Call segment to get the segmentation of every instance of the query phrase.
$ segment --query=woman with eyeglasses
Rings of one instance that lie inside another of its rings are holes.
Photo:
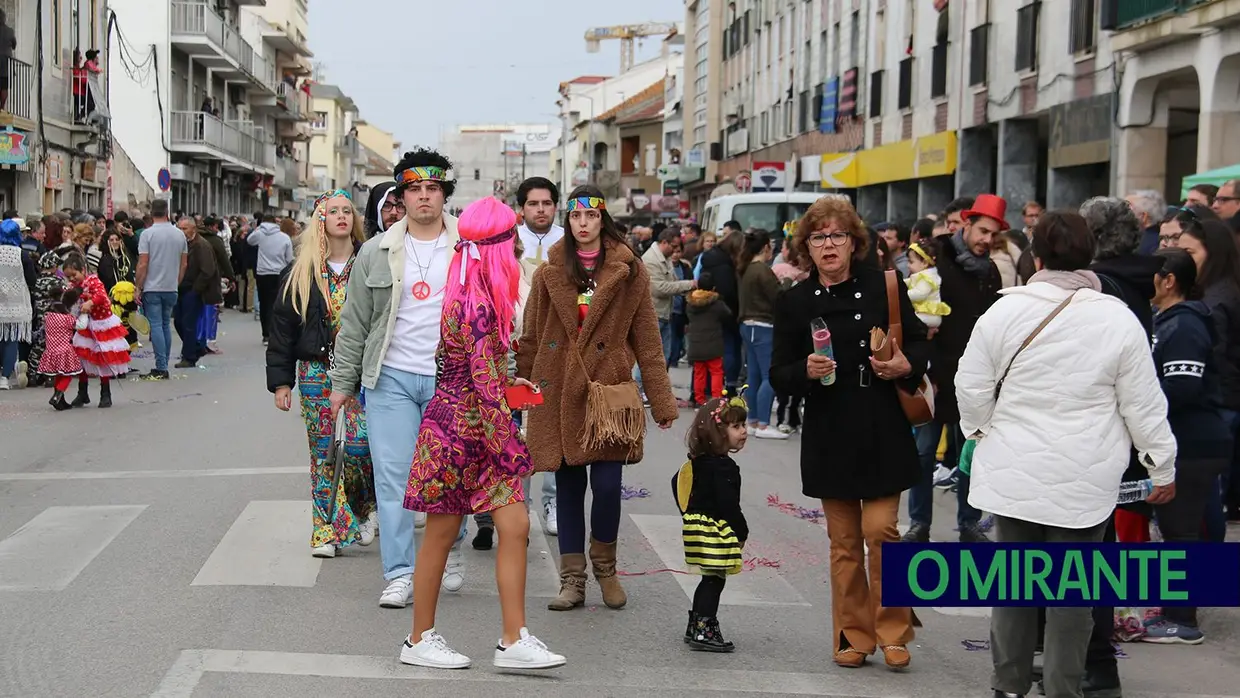
[[[1190,203],[1179,209],[1174,209],[1163,221],[1160,226],[1159,241],[1159,249],[1172,248],[1178,247],[1178,242],[1183,232],[1185,226],[1181,224],[1181,215],[1191,226],[1192,220],[1214,220],[1218,217],[1209,207]]]
[[[827,196],[814,203],[799,222],[790,244],[812,262],[809,278],[786,291],[775,306],[770,380],[777,392],[805,397],[800,461],[804,495],[821,501],[826,515],[830,550],[834,661],[842,667],[859,667],[880,648],[889,667],[900,670],[912,661],[907,646],[914,634],[911,609],[882,605],[882,546],[899,540],[898,511],[901,493],[918,482],[920,467],[912,429],[897,396],[897,385],[914,391],[926,369],[930,349],[924,324],[917,318],[906,293],[896,293],[904,340],[888,362],[871,357],[870,334],[873,328],[889,329],[888,295],[884,272],[866,258],[873,242],[849,200]],[[823,319],[831,335],[834,358],[815,353],[810,322]]]
[[[1208,219],[1199,216],[1191,209],[1181,211],[1177,219],[1183,231],[1176,244],[1193,258],[1198,270],[1197,284],[1215,325],[1217,340],[1214,354],[1221,382],[1225,410],[1224,414],[1234,439],[1240,435],[1240,252],[1227,225],[1216,218]],[[1230,468],[1223,476],[1223,496],[1210,504],[1207,515],[1207,531],[1212,542],[1224,542],[1227,520],[1240,520],[1240,460],[1233,457]],[[1226,504],[1226,519],[1223,515],[1223,504]]]

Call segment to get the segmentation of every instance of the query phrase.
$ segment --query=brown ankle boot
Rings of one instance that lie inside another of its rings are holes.
[[[567,611],[584,604],[586,575],[585,554],[561,554],[560,571],[561,586],[559,594],[548,603],[548,610]]]
[[[627,596],[616,574],[616,560],[617,542],[607,543],[602,543],[591,538],[590,549],[590,556],[594,576],[600,587],[602,596],[606,606],[613,609],[621,609],[627,604]]]

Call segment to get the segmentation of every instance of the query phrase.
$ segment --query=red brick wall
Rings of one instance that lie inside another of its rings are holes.
[[[1022,79],[1020,85],[1020,114],[1029,114],[1036,111],[1037,107],[1037,77],[1036,74]]]
[[[982,90],[974,95],[973,101],[972,118],[972,126],[978,126],[987,123],[988,101],[988,90]]]
[[[912,114],[904,114],[902,117],[901,140],[909,140],[912,138],[913,130],[913,119]]]
[[[1096,61],[1095,57],[1092,56],[1076,63],[1076,76],[1074,82],[1074,97],[1077,99],[1089,98],[1095,95],[1095,78],[1094,74]]]
[[[936,105],[935,120],[934,129],[935,127],[935,133],[945,132],[947,129],[948,117],[948,104],[945,102]]]

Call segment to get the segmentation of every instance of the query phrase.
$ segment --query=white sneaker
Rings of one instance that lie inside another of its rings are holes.
[[[778,426],[778,430],[782,433],[790,435],[796,431],[788,424],[785,423]]]
[[[757,438],[762,439],[785,440],[789,438],[789,434],[782,432],[778,429],[769,425],[768,426],[757,429],[752,434]]]
[[[335,544],[326,544],[312,548],[312,556],[318,558],[335,558],[337,551]]]
[[[457,592],[461,590],[465,583],[464,567],[462,553],[458,550],[451,550],[448,555],[445,570],[442,579],[442,588],[447,591],[452,592]]]
[[[520,640],[505,649],[501,641],[497,644],[493,662],[495,667],[510,669],[546,669],[564,666],[566,662],[566,657],[550,652],[545,644],[529,633],[527,629],[523,627],[520,631]]]
[[[362,546],[368,546],[372,544],[376,536],[378,527],[377,512],[371,512],[359,527],[360,538],[359,543]]]
[[[0,390],[4,390],[6,391],[10,389],[10,383],[7,377],[0,376]]]
[[[404,608],[412,604],[413,590],[413,581],[412,574],[393,578],[381,594],[379,604],[382,608]]]
[[[425,528],[427,520],[427,514],[424,512],[414,512],[414,523],[416,529],[421,529]]]
[[[545,519],[544,531],[548,534],[554,536],[558,536],[558,519],[556,502],[553,500],[546,504],[544,509]]]
[[[438,669],[462,669],[469,668],[471,664],[470,658],[452,649],[438,632],[433,628],[423,633],[419,642],[415,644],[411,643],[411,636],[406,637],[400,655],[400,661],[405,664]]]

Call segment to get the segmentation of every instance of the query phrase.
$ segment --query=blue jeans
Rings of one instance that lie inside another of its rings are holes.
[[[662,346],[666,364],[670,366],[671,362],[673,345],[672,330],[672,326],[670,318],[660,318],[658,321]]]
[[[379,517],[380,549],[385,579],[390,580],[413,573],[416,559],[414,513],[403,506],[423,411],[434,395],[435,381],[434,376],[423,376],[387,367],[382,367],[374,389],[367,390],[365,409],[374,474]],[[463,518],[461,530],[453,549],[458,550],[465,534],[465,522]]]
[[[19,353],[19,342],[15,341],[4,341],[0,343],[0,376],[7,378],[13,378]]]
[[[171,320],[178,296],[177,292],[153,292],[143,292],[142,301],[142,310],[150,325],[150,335],[155,357],[155,370],[166,372],[171,351],[172,337]]]
[[[725,387],[731,390],[738,387],[742,360],[742,354],[743,344],[739,329],[725,327],[723,331],[724,347],[724,353],[723,358]]]
[[[775,394],[769,380],[769,375],[773,346],[773,327],[746,324],[740,328],[747,354],[748,370],[747,382],[749,386],[746,392],[745,399],[749,406],[748,418],[751,423],[769,424]]]
[[[909,490],[908,508],[911,521],[929,526],[933,517],[933,475],[935,468],[937,448],[945,425],[937,420],[914,429],[921,468],[921,478],[918,484]],[[970,477],[957,472],[957,523],[959,527],[979,523],[982,514],[968,503]],[[947,424],[948,442],[943,465],[950,468],[958,465],[960,448],[964,440],[957,423]]]
[[[684,354],[685,334],[687,319],[683,313],[674,313],[670,321],[668,339],[664,340],[665,352],[668,368],[676,365]]]

